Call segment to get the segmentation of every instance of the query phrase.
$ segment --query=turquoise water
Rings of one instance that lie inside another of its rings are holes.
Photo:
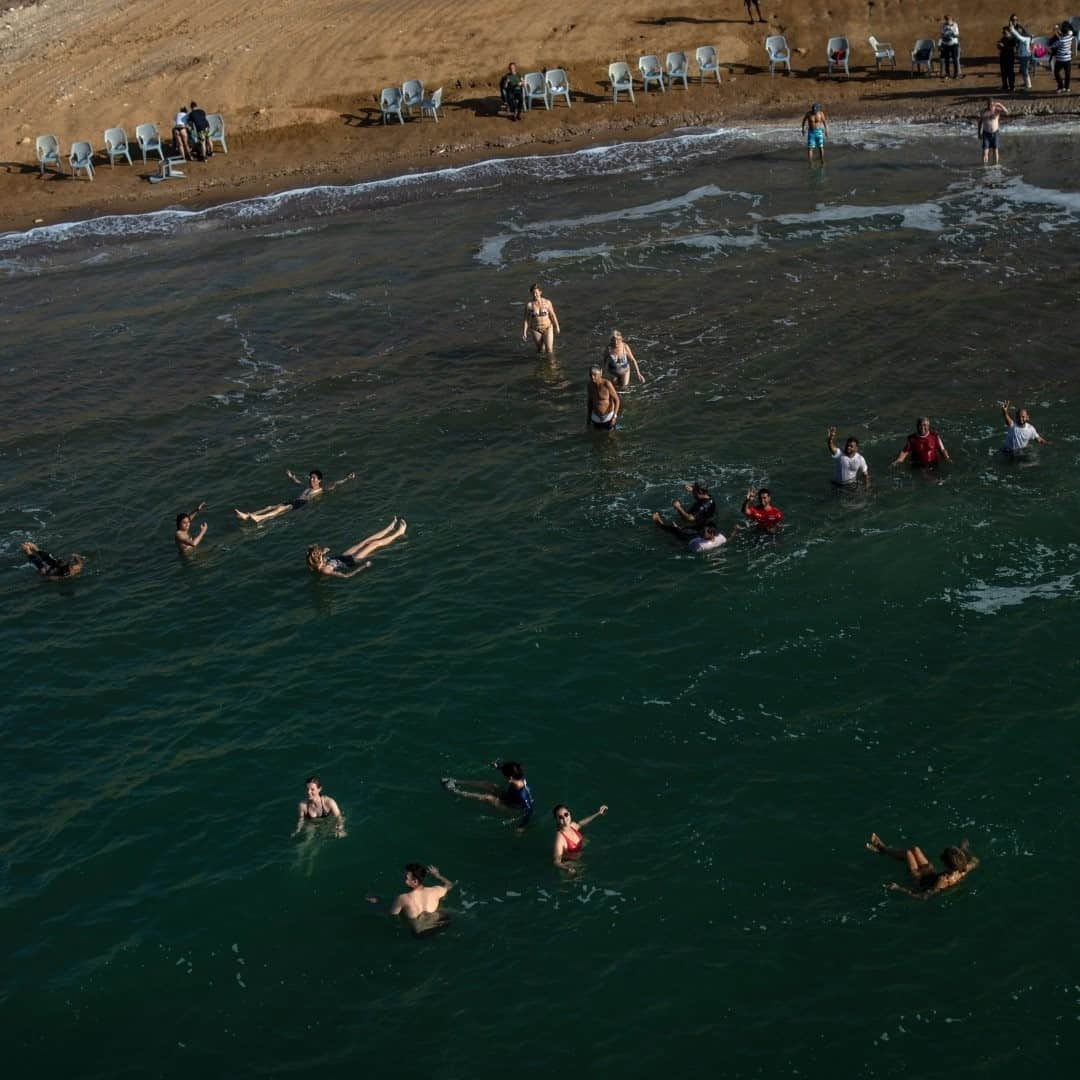
[[[1071,859],[1080,453],[1075,334],[1054,342],[1077,308],[1076,139],[1052,128],[1008,133],[1003,170],[981,171],[970,136],[850,128],[821,174],[774,133],[709,134],[272,201],[194,217],[176,214],[0,240],[3,269],[4,685],[3,996],[7,1057],[46,1076],[406,1074],[650,1075],[714,1056],[718,1075],[766,1077],[1064,1075],[1075,1056],[1078,991],[1069,935],[1078,876]],[[787,521],[777,539],[742,536],[715,556],[693,557],[648,521],[695,477],[710,478],[726,527],[750,482],[768,484]],[[882,890],[900,868],[863,851],[870,830],[937,852],[966,835],[983,863],[955,892],[923,905]],[[584,431],[584,370],[615,325],[630,339],[649,381],[626,392],[622,428],[611,438]],[[417,940],[363,900],[369,891],[390,902],[411,860],[433,862],[457,882],[446,932]],[[524,760],[539,808],[530,832],[442,792],[441,775],[480,777],[494,755]],[[400,514],[410,531],[354,581],[318,579],[303,566],[309,542],[344,548]],[[285,468],[359,477],[313,506],[256,529],[231,517],[293,493]],[[580,818],[607,802],[576,878],[550,867],[551,805],[564,800]],[[518,341],[521,306],[535,278],[556,303],[564,330],[556,363],[538,362]],[[824,436],[829,423],[859,437],[875,478],[870,495],[834,495]],[[928,411],[957,463],[931,476],[887,466],[919,414]],[[316,827],[290,838],[305,776],[316,770],[348,816],[344,840]],[[1050,445],[1017,462],[1002,461],[999,399],[1025,403]],[[77,582],[39,583],[17,554],[22,539],[89,559]],[[175,555],[171,517],[205,497],[210,530],[194,560]]]

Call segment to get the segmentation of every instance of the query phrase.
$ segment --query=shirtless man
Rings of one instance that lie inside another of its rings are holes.
[[[990,163],[990,152],[993,151],[995,165],[999,163],[1000,115],[1008,115],[1008,109],[1001,103],[989,97],[979,118],[978,128],[982,149],[982,162],[985,166]]]
[[[186,555],[191,555],[203,539],[208,527],[207,522],[203,522],[194,536],[190,535],[190,527],[196,515],[205,508],[205,502],[200,502],[193,511],[177,515],[176,522],[175,541],[180,552]]]
[[[590,368],[589,381],[587,387],[587,424],[601,430],[611,431],[615,429],[621,405],[621,401],[612,381],[604,377],[601,366],[594,363]]]
[[[808,111],[803,117],[801,129],[807,135],[808,162],[813,163],[813,150],[818,149],[820,163],[824,164],[824,140],[828,133],[828,128],[826,115],[818,103],[813,103]]]
[[[543,297],[541,287],[534,283],[531,287],[531,300],[525,305],[522,333],[522,340],[526,341],[531,333],[538,352],[550,356],[554,350],[554,335],[562,333],[554,307],[549,299]]]
[[[391,916],[405,915],[410,922],[413,933],[418,935],[445,926],[448,920],[438,912],[440,902],[455,885],[446,879],[434,865],[425,866],[418,863],[408,863],[405,868],[404,882],[408,891],[397,896],[388,911]],[[423,884],[426,874],[431,874],[441,884],[429,886]],[[379,902],[375,896],[367,896],[368,901],[373,904]]]
[[[322,471],[313,470],[309,473],[307,486],[288,468],[285,473],[293,482],[305,488],[298,498],[289,502],[269,505],[255,512],[244,512],[234,508],[234,513],[239,520],[260,523],[305,505],[325,492],[331,491],[347,481],[355,478],[355,472],[350,473],[340,480],[324,486]]]
[[[333,798],[322,793],[322,786],[319,777],[312,775],[306,781],[306,799],[298,804],[298,820],[293,836],[300,832],[307,821],[332,816],[335,820],[335,836],[345,837],[343,813]]]

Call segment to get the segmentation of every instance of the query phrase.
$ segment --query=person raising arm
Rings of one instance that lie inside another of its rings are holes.
[[[182,513],[177,516],[176,523],[175,540],[179,550],[185,554],[191,554],[202,541],[206,533],[208,526],[204,520],[193,537],[190,532],[190,527],[194,519],[206,506],[205,502],[200,502],[196,508],[189,513]]]

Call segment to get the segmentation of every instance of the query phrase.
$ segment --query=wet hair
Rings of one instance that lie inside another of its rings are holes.
[[[692,490],[705,495],[709,495],[709,485],[707,481],[699,480],[692,483]]]
[[[502,775],[508,779],[517,780],[522,780],[525,778],[522,764],[518,762],[509,761],[501,764],[500,769]]]
[[[852,435],[848,435],[845,440],[845,447],[849,444],[854,443],[856,447],[859,445],[858,439]]]
[[[553,817],[557,818],[560,811],[565,811],[569,814],[570,812],[568,807],[564,804],[558,804],[552,809]]]
[[[176,528],[178,531],[181,527],[181,523],[186,519],[190,519],[190,514],[185,512],[177,515],[176,520]]]
[[[426,867],[422,864],[413,862],[406,864],[405,869],[406,873],[411,875],[418,883],[422,884],[427,872]]]
[[[538,290],[542,291],[541,286],[537,283],[532,283],[530,287],[529,291]]]
[[[313,570],[318,570],[319,562],[316,558],[317,553],[321,553],[322,549],[319,544],[313,544],[308,547],[306,559],[308,566]]]
[[[321,483],[323,479],[323,474],[320,470],[316,469],[310,469],[309,472],[309,477],[313,476],[317,478]]]
[[[759,498],[764,495],[769,495],[771,499],[771,494],[768,488],[762,487],[758,492]]]
[[[959,847],[950,845],[941,853],[941,859],[943,863],[949,871],[959,871],[967,869],[969,861],[967,854]]]
[[[616,329],[612,329],[611,334],[611,339],[618,339],[622,340],[623,336],[620,330]]]
[[[597,363],[591,364],[589,369],[590,373],[597,372],[602,373],[602,366]]]

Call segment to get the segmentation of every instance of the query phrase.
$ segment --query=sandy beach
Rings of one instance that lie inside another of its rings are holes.
[[[951,82],[910,74],[910,50],[916,37],[937,37],[941,6],[901,0],[761,3],[765,23],[748,24],[743,0],[689,6],[630,0],[617,10],[556,0],[539,9],[475,0],[454,4],[416,0],[281,0],[270,7],[247,0],[211,0],[190,16],[159,0],[134,0],[122,6],[105,0],[46,1],[7,8],[0,18],[0,106],[8,150],[0,174],[0,231],[112,213],[139,213],[167,206],[200,206],[316,184],[341,183],[487,158],[638,138],[687,125],[791,123],[793,153],[799,149],[798,122],[811,101],[820,101],[836,125],[859,118],[973,121],[980,97],[1000,91],[996,43],[1012,8],[988,13],[985,4],[966,0],[951,7],[961,27],[964,78]],[[39,173],[33,152],[36,134],[56,134],[65,154],[74,139],[87,139],[100,151],[106,126],[122,125],[133,142],[136,124],[154,120],[166,134],[178,105],[191,100],[225,117],[230,153],[188,166],[186,178],[155,186],[146,179],[156,168],[134,154],[135,167],[99,165],[95,181]],[[683,49],[689,56],[704,43],[718,48],[723,80],[637,95],[636,103],[612,103],[606,75],[608,62]],[[525,71],[564,66],[571,80],[574,107],[532,111],[517,125],[498,109],[498,79],[511,58]],[[381,125],[378,107],[379,90],[412,77],[445,90],[442,120]],[[1052,75],[1040,70],[1032,92],[1018,91],[1007,99],[1012,116],[1054,113],[1076,115],[1078,98],[1055,94]],[[771,33],[784,33],[792,47],[794,75],[769,77],[763,41]],[[851,40],[851,78],[825,76],[825,41],[841,33]],[[1054,4],[1037,3],[1017,12],[1031,34],[1046,33],[1063,17]],[[894,45],[897,68],[875,71],[868,34]]]

